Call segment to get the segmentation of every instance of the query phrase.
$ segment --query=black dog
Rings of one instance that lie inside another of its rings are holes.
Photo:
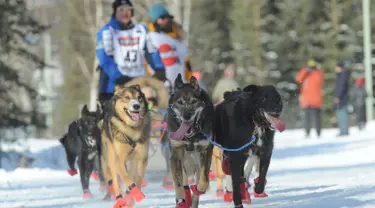
[[[261,197],[265,189],[266,175],[269,167],[273,149],[274,129],[281,131],[285,130],[285,125],[279,118],[283,108],[281,97],[277,90],[272,86],[262,86],[250,85],[241,90],[224,93],[224,102],[216,106],[215,116],[216,120],[214,129],[215,133],[216,142],[224,147],[233,149],[241,147],[250,141],[256,135],[256,139],[254,143],[241,151],[233,152],[224,151],[224,156],[222,166],[224,173],[232,175],[233,193],[233,200],[236,207],[243,207],[241,199],[246,199],[246,180],[244,177],[244,167],[247,159],[254,161],[247,164],[252,167],[257,159],[259,160],[259,177],[255,182],[254,195]]]
[[[84,198],[88,198],[92,196],[89,190],[89,178],[93,170],[95,158],[98,154],[100,160],[100,152],[101,136],[100,131],[97,125],[99,120],[101,116],[100,110],[98,105],[96,112],[89,112],[85,104],[81,112],[81,118],[72,122],[69,126],[68,133],[63,136],[60,140],[61,144],[63,145],[66,152],[69,168],[68,173],[72,176],[78,173],[75,167],[75,161],[78,156],[78,163],[80,174],[81,183],[83,190],[84,194]]]

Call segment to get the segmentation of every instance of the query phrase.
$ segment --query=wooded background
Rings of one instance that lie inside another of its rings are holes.
[[[316,59],[322,66],[325,72],[324,95],[324,127],[330,127],[333,118],[332,97],[335,78],[334,66],[337,61],[346,61],[347,67],[351,72],[351,84],[354,85],[354,80],[363,74],[362,1],[358,0],[183,0],[166,0],[162,1],[144,0],[134,0],[135,20],[139,23],[146,23],[148,19],[148,9],[153,2],[164,2],[177,21],[184,29],[184,36],[187,40],[193,61],[192,65],[194,70],[203,71],[203,79],[211,90],[227,65],[233,62],[237,68],[237,79],[243,87],[248,84],[274,84],[281,91],[285,104],[285,108],[283,118],[289,128],[300,127],[300,118],[301,112],[298,106],[299,87],[295,82],[295,76],[300,67],[310,58]],[[82,105],[92,103],[93,99],[90,95],[96,95],[97,81],[95,50],[96,31],[108,21],[112,11],[111,0],[0,0],[0,126],[4,128],[32,125],[49,130],[51,137],[63,134],[70,122],[78,117]],[[46,96],[42,96],[40,83],[49,83],[52,92]],[[44,107],[40,104],[43,99],[52,102],[50,114],[43,112]],[[375,12],[371,12],[372,31],[375,35]],[[45,55],[45,46],[52,52]],[[53,121],[45,121],[49,114]],[[48,69],[49,75],[40,76]],[[46,33],[52,42],[46,42]],[[375,7],[375,1],[371,1],[372,6]]]

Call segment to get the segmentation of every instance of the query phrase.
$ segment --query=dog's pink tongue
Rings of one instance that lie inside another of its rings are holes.
[[[192,124],[187,124],[184,122],[182,122],[179,128],[176,132],[169,132],[169,138],[173,140],[180,141],[184,138],[185,135],[188,131]]]
[[[134,121],[138,121],[140,117],[139,113],[131,113],[132,118]]]
[[[282,132],[286,129],[286,125],[285,124],[281,119],[270,116],[269,115],[269,119],[271,123],[271,124],[273,127],[274,128],[280,131],[281,132]]]

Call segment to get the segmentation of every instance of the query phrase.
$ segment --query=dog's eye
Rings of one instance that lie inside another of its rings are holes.
[[[177,103],[181,105],[185,103],[181,100],[178,100]]]
[[[196,104],[198,101],[196,100],[192,100],[191,102],[192,104]]]
[[[128,101],[130,100],[130,97],[129,96],[125,96],[125,100]]]

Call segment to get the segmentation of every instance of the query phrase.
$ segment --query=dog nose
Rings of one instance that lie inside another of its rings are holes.
[[[133,106],[134,110],[139,110],[140,109],[140,105],[138,104],[134,104]]]
[[[190,112],[185,113],[183,114],[183,118],[186,120],[190,120],[192,116],[192,113]]]

